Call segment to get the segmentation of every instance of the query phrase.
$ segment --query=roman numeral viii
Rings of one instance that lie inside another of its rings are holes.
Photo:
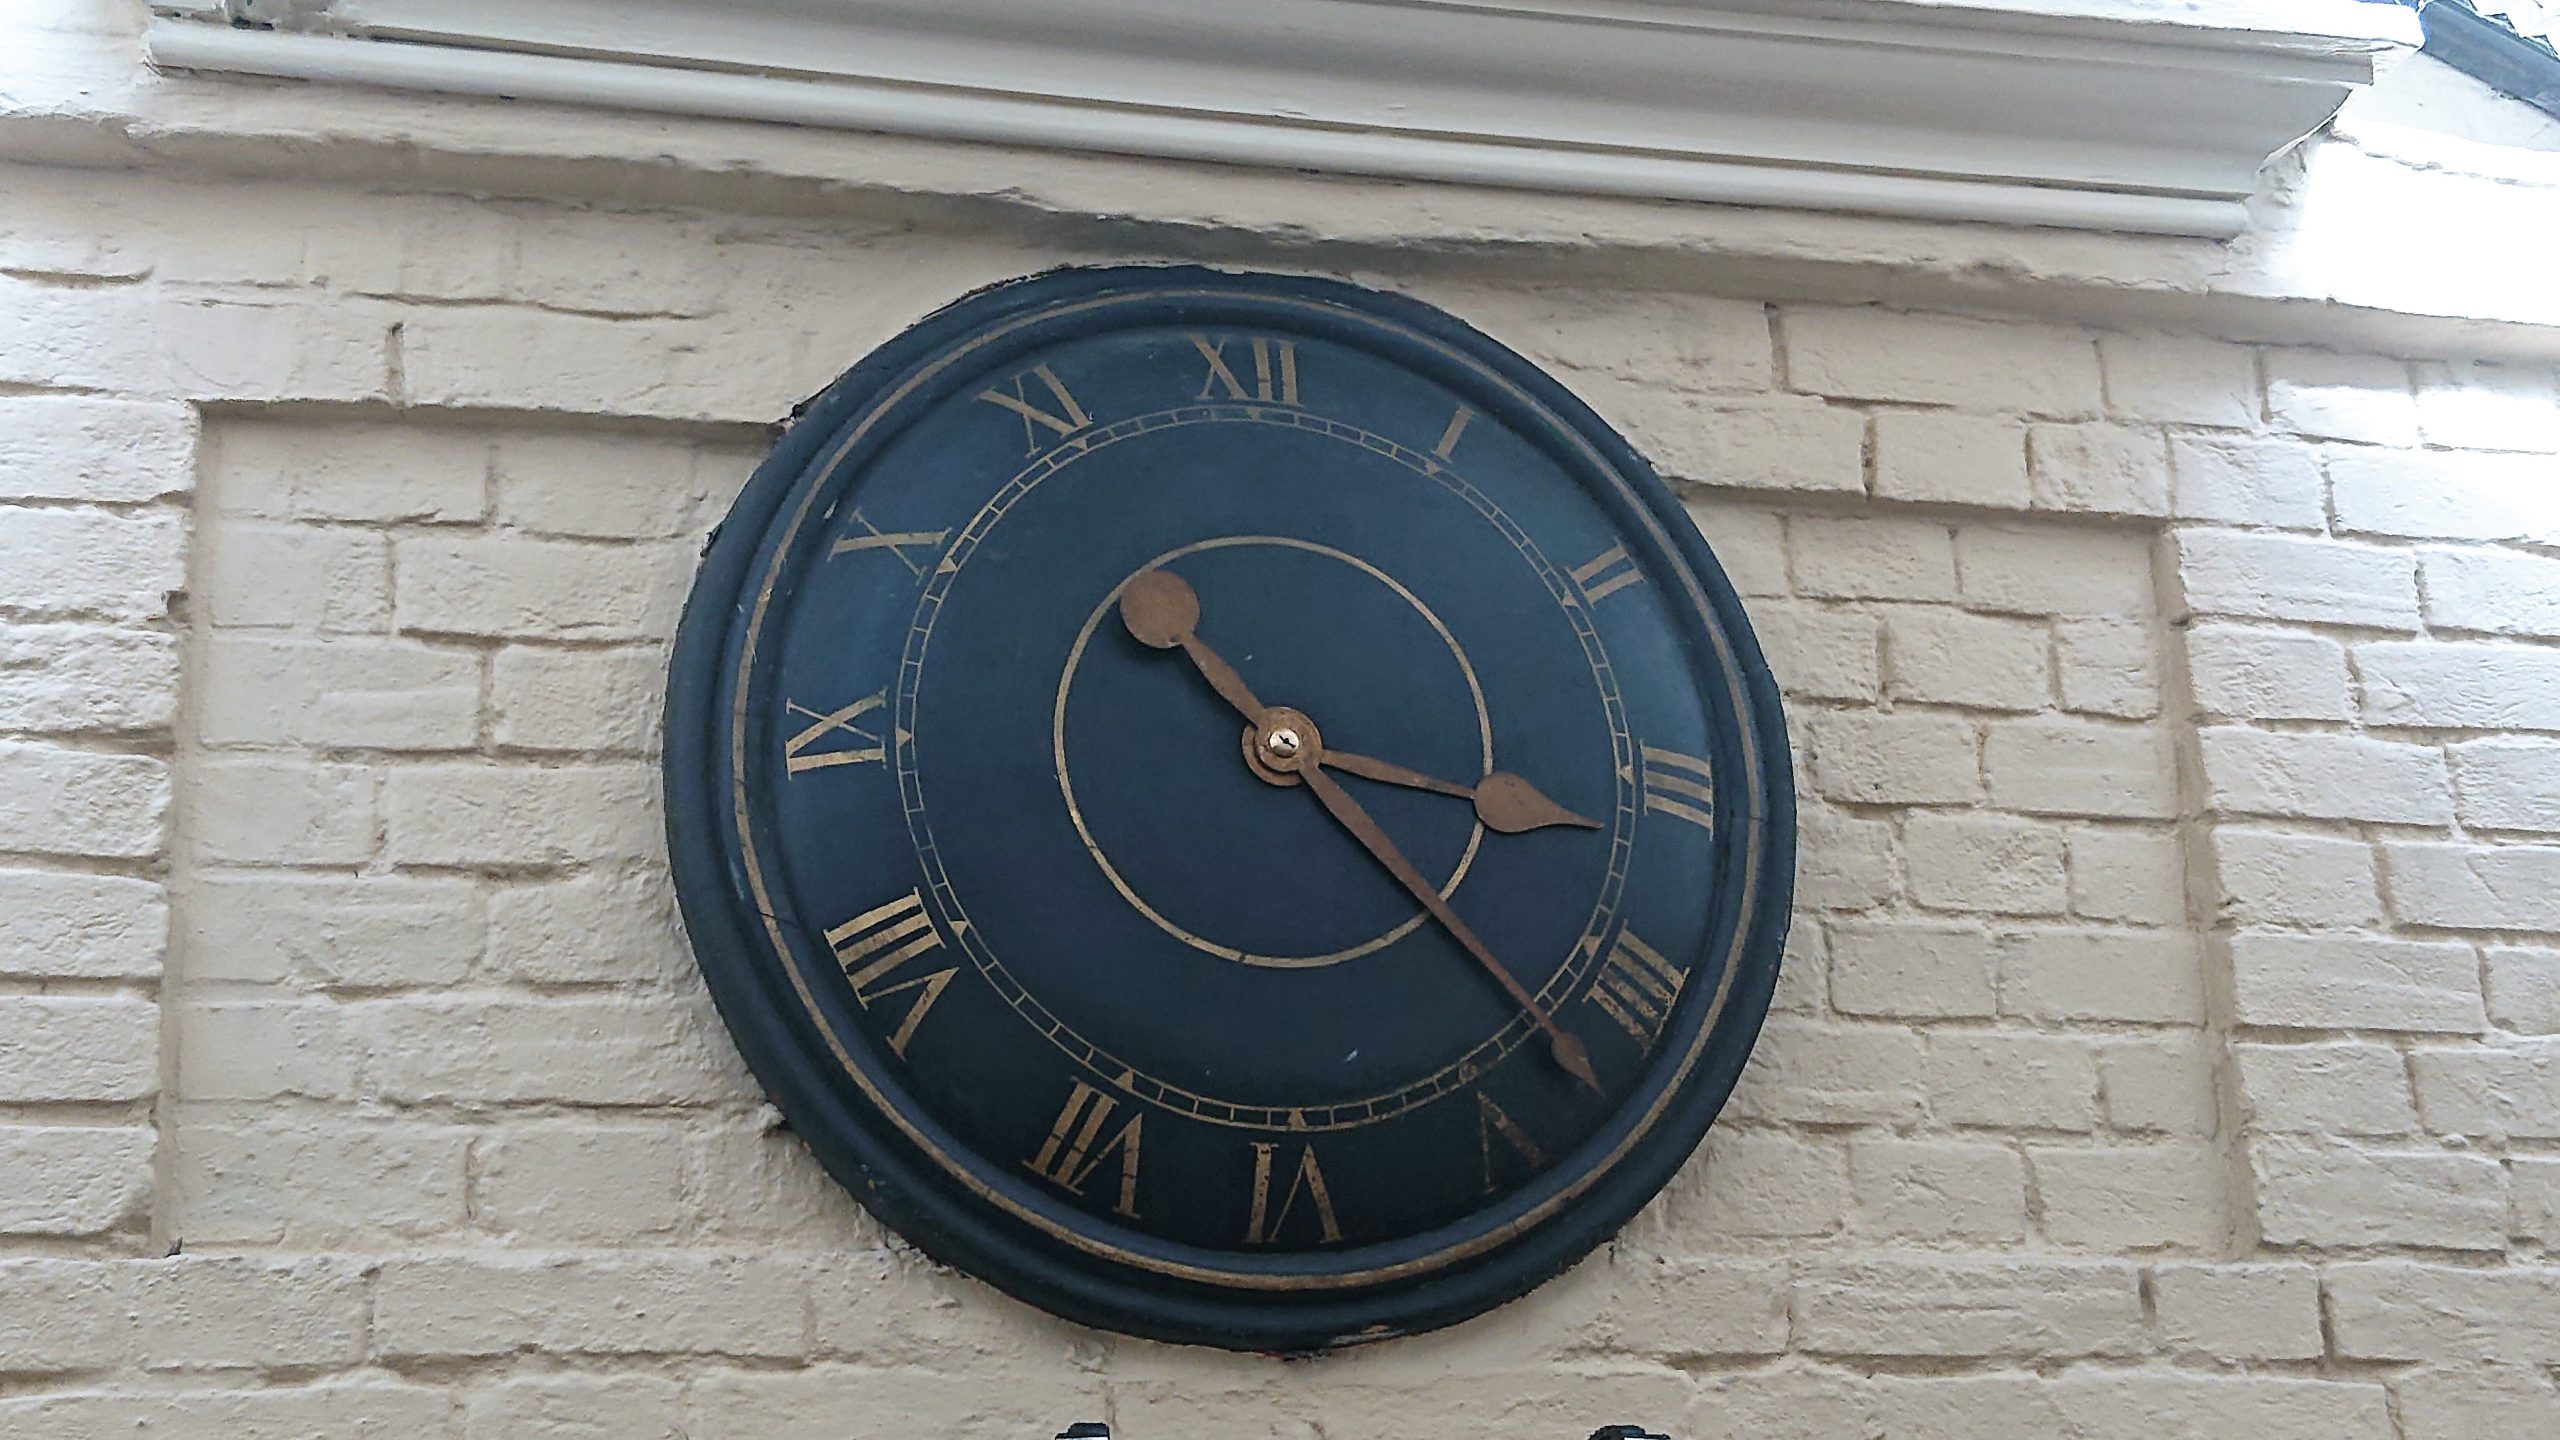
[[[942,942],[916,891],[866,912],[824,933],[859,1002],[867,1010],[897,995],[913,995],[888,1042],[893,1053],[901,1057],[919,1024],[957,972],[956,965],[909,978],[894,978],[909,961],[939,949]]]
[[[1006,385],[982,390],[976,398],[998,406],[1019,416],[1024,426],[1027,453],[1039,451],[1042,445],[1041,428],[1063,438],[1093,424],[1091,416],[1084,410],[1057,375],[1044,362],[1015,377]]]
[[[1119,1102],[1077,1080],[1066,1102],[1033,1158],[1024,1162],[1026,1168],[1073,1194],[1081,1195],[1088,1179],[1114,1152],[1119,1156],[1120,1176],[1118,1199],[1113,1209],[1123,1216],[1136,1218],[1135,1199],[1141,1157],[1143,1114],[1134,1114],[1107,1140],[1101,1139]]]
[[[1294,406],[1299,404],[1298,373],[1293,342],[1257,336],[1249,339],[1249,358],[1254,380],[1250,388],[1226,359],[1230,338],[1223,337],[1213,341],[1205,335],[1195,334],[1189,337],[1209,367],[1197,398],[1205,400],[1217,392],[1234,401],[1256,401]]]
[[[1685,974],[1627,929],[1621,928],[1617,940],[1586,997],[1647,1050],[1653,1045],[1685,979]]]

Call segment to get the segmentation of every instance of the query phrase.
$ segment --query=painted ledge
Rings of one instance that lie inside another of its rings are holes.
[[[157,67],[997,144],[1558,193],[2209,237],[2236,235],[2263,162],[2324,122],[2387,50],[2416,39],[2410,11],[2353,0],[2265,0],[2199,9],[2145,0],[2081,0],[2076,14],[1901,0],[1257,0],[1237,6],[1186,0],[755,0],[716,6],[678,0],[167,0],[145,39]],[[288,28],[243,28],[229,18],[269,10]]]

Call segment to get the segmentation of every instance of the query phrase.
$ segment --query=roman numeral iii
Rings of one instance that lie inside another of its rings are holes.
[[[894,978],[909,961],[939,949],[942,942],[916,891],[866,912],[824,933],[857,999],[867,1011],[895,996],[913,994],[889,1039],[890,1050],[901,1058],[917,1027],[956,974],[956,966],[906,978]]]
[[[1119,1195],[1113,1209],[1123,1216],[1136,1218],[1136,1191],[1141,1155],[1144,1114],[1134,1114],[1107,1140],[1101,1139],[1119,1102],[1079,1080],[1035,1155],[1024,1163],[1028,1169],[1073,1194],[1081,1195],[1091,1175],[1116,1153],[1120,1161]]]
[[[1642,746],[1645,808],[1714,831],[1712,769],[1706,760],[1647,744]]]
[[[1630,931],[1622,928],[1603,968],[1588,993],[1588,999],[1648,1051],[1652,1047],[1683,985],[1685,974]]]
[[[1193,334],[1191,340],[1209,367],[1197,398],[1205,400],[1221,392],[1228,400],[1299,405],[1298,374],[1293,342],[1256,336],[1249,339],[1249,357],[1253,380],[1250,389],[1227,359],[1229,338],[1223,337],[1213,341],[1205,335]]]
[[[885,689],[833,711],[823,712],[786,700],[786,713],[810,722],[783,738],[786,774],[796,776],[812,770],[885,761],[885,750],[880,736],[853,723],[886,705]]]
[[[984,389],[976,398],[1010,411],[1022,419],[1026,438],[1026,453],[1037,452],[1044,441],[1039,431],[1044,428],[1059,437],[1071,436],[1094,422],[1048,365],[1042,363],[1013,378],[1007,386]]]

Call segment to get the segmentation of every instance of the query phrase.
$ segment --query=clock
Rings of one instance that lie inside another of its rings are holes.
[[[829,1172],[920,1249],[1070,1319],[1174,1341],[1294,1352],[1442,1326],[1527,1291],[1614,1234],[1690,1156],[1742,1068],[1773,989],[1790,900],[1793,798],[1779,701],[1731,586],[1679,506],[1631,448],[1550,376],[1442,311],[1340,282],[1171,268],[1064,269],[968,295],[890,342],[805,406],[716,533],[684,615],[672,661],[664,756],[671,854],[687,929],[718,1007],[762,1085]]]

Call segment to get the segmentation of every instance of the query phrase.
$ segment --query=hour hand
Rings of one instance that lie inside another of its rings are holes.
[[[1153,568],[1132,577],[1121,591],[1118,608],[1125,627],[1141,643],[1155,649],[1179,648],[1208,683],[1251,724],[1260,725],[1266,710],[1239,673],[1196,635],[1201,607],[1196,593],[1183,578],[1167,569]]]
[[[1478,817],[1487,827],[1503,833],[1519,833],[1549,826],[1569,826],[1598,829],[1599,823],[1558,805],[1522,776],[1498,770],[1473,786],[1455,784],[1393,763],[1328,747],[1322,754],[1322,764],[1375,781],[1471,799]]]

